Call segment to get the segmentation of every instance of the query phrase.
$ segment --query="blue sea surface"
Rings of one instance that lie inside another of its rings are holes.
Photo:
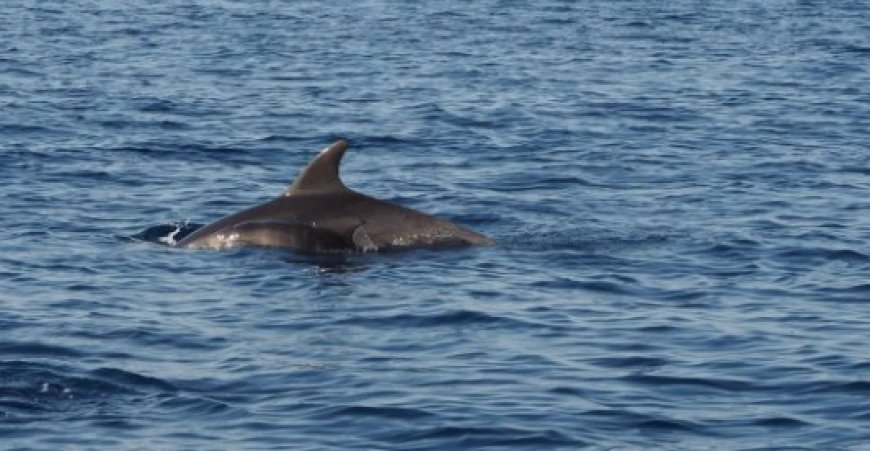
[[[515,449],[868,449],[870,442],[870,11],[866,1],[598,1],[358,2],[170,0],[100,2],[22,0],[0,3],[0,402],[0,448],[9,449]],[[445,218],[493,237],[495,247],[316,257],[260,248],[194,252],[162,244],[177,223],[184,231],[279,195],[316,152],[340,136],[352,142],[341,171],[348,187]]]

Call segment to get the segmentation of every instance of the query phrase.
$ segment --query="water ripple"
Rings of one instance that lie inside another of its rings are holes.
[[[249,448],[372,449],[552,448],[567,449],[860,449],[870,442],[867,371],[870,214],[867,158],[870,70],[866,4],[850,0],[826,2],[749,1],[675,2],[343,2],[339,4],[156,0],[146,4],[69,0],[62,7],[44,1],[3,2],[0,8],[0,225],[5,233],[0,249],[0,433],[4,448],[169,449]],[[351,188],[453,220],[494,237],[498,245],[481,249],[319,257],[272,251],[191,252],[166,246],[221,215],[261,202],[280,193],[316,152],[338,136],[353,142],[341,174]]]

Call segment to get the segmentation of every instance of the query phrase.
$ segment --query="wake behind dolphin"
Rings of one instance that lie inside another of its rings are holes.
[[[294,183],[278,198],[227,216],[197,230],[177,243],[178,247],[223,249],[241,246],[258,246],[283,248],[310,253],[351,252],[367,252],[416,247],[433,247],[494,244],[490,238],[452,223],[415,210],[370,197],[347,188],[339,178],[339,164],[348,147],[347,141],[339,140],[323,150],[302,171]]]

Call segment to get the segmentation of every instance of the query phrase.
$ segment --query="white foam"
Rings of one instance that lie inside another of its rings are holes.
[[[175,230],[165,237],[161,237],[157,240],[164,243],[173,246],[177,244],[175,237],[187,223],[189,219],[182,223],[177,223]]]

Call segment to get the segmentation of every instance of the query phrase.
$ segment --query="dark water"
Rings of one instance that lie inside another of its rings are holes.
[[[513,448],[852,449],[870,445],[870,8],[861,1],[567,2],[348,2],[343,6],[287,1],[31,1],[4,2],[0,8],[0,306],[0,440],[4,448],[299,449],[452,449],[500,446]],[[132,237],[174,221],[205,222],[279,194],[314,153],[340,135],[353,141],[342,172],[348,185],[360,191],[445,217],[494,237],[494,248],[321,258],[265,250],[187,251]]]

